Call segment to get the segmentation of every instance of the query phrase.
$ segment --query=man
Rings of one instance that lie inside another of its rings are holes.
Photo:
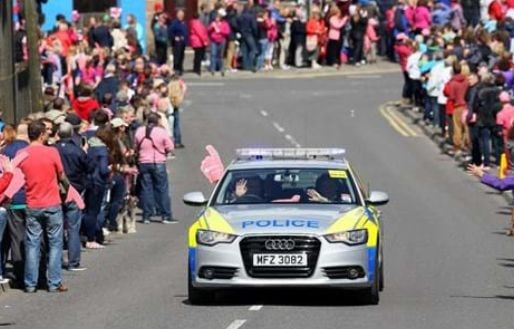
[[[252,9],[248,3],[244,7],[243,13],[239,17],[238,22],[239,30],[241,34],[241,48],[243,60],[243,70],[251,70],[256,73],[256,58],[258,52],[255,37],[257,33],[257,23],[256,16],[253,14]]]
[[[167,168],[166,167],[166,157],[174,148],[173,143],[167,131],[159,125],[160,117],[157,113],[149,113],[147,116],[147,124],[137,129],[135,136],[136,143],[139,155],[138,160],[139,167],[140,191],[140,196],[143,212],[142,224],[150,224],[150,217],[156,207],[162,217],[162,223],[167,224],[176,223],[177,221],[173,219],[171,209],[171,201],[169,193]]]
[[[453,66],[453,76],[448,83],[446,87],[446,95],[448,98],[448,102],[452,103],[451,109],[453,110],[447,113],[452,116],[453,126],[453,144],[456,158],[462,154],[465,137],[465,128],[462,122],[462,116],[466,106],[465,94],[468,88],[468,82],[466,77],[461,73],[462,67],[457,61]]]
[[[108,64],[105,69],[105,76],[98,85],[96,89],[96,100],[103,100],[106,94],[116,95],[119,89],[119,85],[120,81],[116,73],[116,68],[114,64]]]
[[[172,20],[168,27],[168,33],[171,45],[173,49],[174,67],[175,73],[182,75],[184,71],[183,66],[185,52],[185,48],[187,44],[188,40],[188,29],[187,25],[184,20],[185,14],[183,10],[178,10],[176,15],[176,19]]]
[[[23,150],[29,155],[19,166],[26,179],[27,215],[25,237],[25,253],[26,259],[24,280],[26,293],[34,293],[37,288],[40,257],[40,248],[43,232],[47,233],[48,247],[48,268],[47,283],[49,292],[65,292],[69,289],[63,285],[61,269],[62,263],[63,235],[63,219],[59,183],[66,187],[67,181],[64,175],[63,168],[59,155],[56,149],[44,145],[47,135],[45,124],[38,120],[29,124],[28,133],[31,145]]]
[[[83,145],[78,144],[76,138],[73,138],[74,134],[73,125],[67,122],[63,122],[59,127],[58,134],[60,139],[56,144],[64,169],[64,171],[69,180],[70,184],[81,194],[85,191],[88,181],[88,175],[93,173],[95,169],[95,163],[90,159],[84,149],[87,149],[87,144]],[[63,204],[64,221],[68,238],[68,263],[66,267],[69,271],[81,271],[86,269],[80,266],[80,253],[81,247],[80,232],[82,213],[75,202],[68,202]]]
[[[161,14],[158,19],[156,24],[152,27],[154,35],[155,51],[157,64],[160,66],[166,64],[168,55],[167,50],[168,52],[168,30],[166,24],[166,18],[165,14]]]
[[[466,93],[466,100],[468,112],[467,111],[466,122],[469,128],[470,134],[471,154],[472,158],[471,160],[472,164],[476,165],[480,165],[482,162],[482,155],[480,151],[479,135],[479,131],[478,127],[476,123],[476,108],[478,104],[478,99],[477,95],[479,88],[479,79],[477,73],[471,73],[468,77],[469,88]]]
[[[112,48],[114,44],[114,41],[110,31],[108,25],[110,21],[110,17],[107,14],[102,17],[102,23],[92,29],[90,33],[90,37],[92,38],[93,45],[102,48]]]

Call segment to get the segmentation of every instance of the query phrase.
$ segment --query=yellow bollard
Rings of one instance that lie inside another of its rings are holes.
[[[505,153],[502,153],[500,160],[500,163],[498,177],[501,179],[505,178],[508,168],[508,164],[507,157]]]

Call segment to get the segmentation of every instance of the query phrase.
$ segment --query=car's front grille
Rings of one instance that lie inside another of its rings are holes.
[[[324,273],[328,278],[333,279],[354,279],[361,278],[365,276],[365,272],[363,268],[359,266],[341,266],[337,267],[327,267],[323,268]],[[352,277],[350,274],[350,270],[352,270],[356,271],[357,275],[357,276]]]
[[[255,278],[306,278],[311,276],[314,272],[318,258],[321,243],[316,237],[302,236],[288,236],[281,235],[277,236],[257,236],[244,238],[240,243],[240,248],[244,264],[248,275]],[[282,266],[278,267],[259,267],[253,266],[253,254],[262,253],[268,254],[277,253],[304,253],[307,257],[307,266],[303,267]],[[270,239],[278,239],[294,240],[294,248],[286,251],[282,250],[267,250],[265,246],[265,242]]]
[[[210,280],[213,279],[232,279],[235,275],[236,274],[238,269],[234,267],[207,266],[204,266],[200,268],[199,273],[199,277]]]

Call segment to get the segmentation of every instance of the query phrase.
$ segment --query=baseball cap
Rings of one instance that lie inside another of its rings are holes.
[[[56,124],[60,124],[64,122],[66,117],[66,115],[64,112],[57,110],[51,110],[45,113],[45,117],[50,120]]]
[[[111,126],[114,128],[118,128],[122,126],[123,126],[127,127],[128,125],[120,118],[115,118],[111,120]]]

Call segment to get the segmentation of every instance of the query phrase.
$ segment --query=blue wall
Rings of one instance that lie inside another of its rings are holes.
[[[45,22],[43,26],[43,31],[51,30],[54,26],[55,22],[55,18],[57,14],[64,14],[68,21],[71,21],[71,14],[73,10],[73,0],[49,0],[47,3],[43,5],[43,12],[45,15]]]
[[[54,27],[55,21],[56,14],[63,14],[71,22],[71,14],[73,10],[73,0],[49,0],[48,3],[43,6],[43,11],[46,18],[43,28],[44,32],[50,30]],[[118,0],[118,4],[122,9],[122,22],[124,26],[126,23],[126,18],[128,14],[134,14],[141,25],[142,25],[144,34],[144,41],[143,48],[146,49],[146,0]],[[95,2],[100,0],[91,0]]]

